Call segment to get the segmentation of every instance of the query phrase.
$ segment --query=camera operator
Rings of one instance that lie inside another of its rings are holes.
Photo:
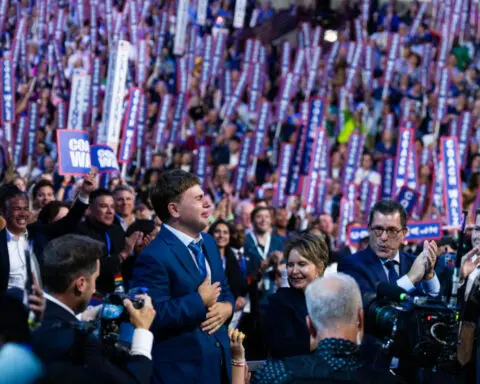
[[[150,298],[143,294],[144,306],[140,309],[135,309],[129,300],[125,300],[124,304],[130,316],[130,321],[135,329],[129,358],[125,367],[120,368],[109,361],[104,348],[98,339],[88,332],[80,338],[78,329],[81,324],[74,315],[85,310],[95,290],[95,283],[100,271],[99,258],[103,251],[103,244],[87,237],[78,235],[66,235],[50,242],[44,250],[44,265],[42,273],[46,293],[47,305],[42,325],[33,333],[33,343],[34,349],[46,365],[47,369],[60,363],[71,364],[76,369],[82,365],[94,382],[139,383],[149,383],[152,371],[151,352],[153,341],[153,336],[149,329],[155,315]]]

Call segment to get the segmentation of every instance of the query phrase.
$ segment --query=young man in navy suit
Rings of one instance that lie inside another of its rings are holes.
[[[407,217],[405,209],[398,202],[390,200],[383,200],[376,203],[370,213],[368,226],[369,230],[369,246],[364,251],[358,252],[341,260],[338,266],[338,271],[348,274],[355,278],[360,287],[362,293],[375,293],[378,283],[383,282],[393,284],[405,289],[409,294],[426,294],[432,296],[438,296],[440,292],[440,284],[434,270],[438,252],[438,247],[434,241],[425,241],[422,253],[417,257],[399,250],[407,233]]]
[[[132,286],[143,286],[148,288],[157,314],[151,328],[155,337],[153,351],[154,372],[152,382],[174,384],[199,383],[218,384],[231,382],[231,362],[227,323],[232,315],[234,303],[224,272],[218,248],[213,237],[203,233],[209,223],[210,205],[203,192],[198,178],[191,174],[180,170],[172,170],[161,175],[151,194],[151,201],[156,213],[163,223],[160,233],[139,255],[133,270]]]

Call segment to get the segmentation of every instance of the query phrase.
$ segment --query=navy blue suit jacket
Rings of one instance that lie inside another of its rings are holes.
[[[79,374],[90,383],[146,384],[150,382],[152,367],[152,361],[143,355],[130,356],[122,368],[115,365],[108,359],[106,350],[96,337],[91,334],[86,338],[81,358],[84,364],[66,365],[64,369],[70,369],[73,374]],[[34,331],[32,337],[32,345],[34,350],[46,365],[49,370],[57,364],[71,364],[78,346],[73,324],[79,322],[74,315],[52,301],[47,300],[45,313],[41,326]]]
[[[153,350],[154,372],[152,383],[184,384],[189,383],[204,383],[219,384],[223,374],[231,378],[230,349],[226,323],[213,335],[203,332],[200,327],[201,323],[206,320],[207,310],[197,290],[203,280],[193,259],[186,246],[163,225],[160,233],[138,256],[133,270],[132,287],[147,287],[156,311],[156,316],[151,328],[155,338]],[[203,248],[211,270],[211,283],[220,282],[222,290],[218,302],[230,302],[234,308],[234,299],[231,293],[226,279],[217,245],[210,235],[202,234],[204,242]]]
[[[363,251],[357,252],[340,260],[337,270],[353,277],[358,284],[362,293],[376,293],[377,286],[380,282],[389,283],[389,279],[383,267],[382,263],[370,247],[368,247]],[[416,256],[401,251],[399,252],[400,260],[400,278],[407,274],[411,267],[416,257]],[[416,292],[413,294],[421,294],[422,290],[419,282],[416,285]]]

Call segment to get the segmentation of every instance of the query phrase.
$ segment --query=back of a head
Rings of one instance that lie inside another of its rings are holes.
[[[362,300],[360,290],[355,280],[351,277],[342,273],[338,273],[320,278],[312,282],[305,291],[308,313],[316,329],[318,334],[326,333],[333,334],[338,325],[351,325],[356,328],[358,317],[358,312],[362,307]]]
[[[45,290],[50,293],[65,293],[73,281],[80,276],[90,276],[94,274],[97,268],[97,261],[104,251],[104,245],[98,241],[92,239],[88,237],[74,234],[68,234],[50,241],[44,250],[44,258],[42,272],[42,278],[44,282]]]
[[[156,213],[162,222],[167,222],[170,218],[170,214],[168,209],[168,205],[173,202],[178,202],[184,192],[196,185],[200,184],[199,179],[191,173],[178,169],[161,173],[156,184],[152,189],[150,197],[152,205]]]

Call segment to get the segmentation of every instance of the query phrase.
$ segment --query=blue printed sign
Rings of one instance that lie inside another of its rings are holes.
[[[406,241],[413,242],[418,242],[428,240],[439,240],[442,236],[442,225],[441,221],[412,221],[407,224],[408,232],[405,238]],[[348,233],[348,238],[349,244],[356,244],[362,239],[369,236],[368,227],[350,227]]]
[[[114,152],[112,148],[106,145],[96,145],[91,147],[91,165],[97,168],[99,174],[106,173],[112,173],[119,172],[119,166]]]
[[[405,186],[402,186],[399,191],[399,192],[396,197],[396,201],[400,203],[404,208],[408,217],[412,214],[420,195],[417,191],[411,189]]]
[[[91,160],[89,139],[88,132],[77,130],[57,130],[57,144],[59,160],[59,171],[60,175],[79,175],[81,176],[89,174],[91,167]]]

